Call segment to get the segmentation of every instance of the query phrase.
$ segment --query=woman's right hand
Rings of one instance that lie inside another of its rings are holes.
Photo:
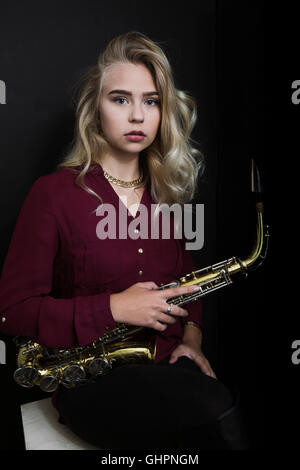
[[[110,294],[110,306],[113,317],[116,322],[152,328],[158,331],[164,331],[168,324],[173,324],[181,317],[187,316],[188,312],[184,309],[173,304],[171,313],[167,313],[169,304],[166,302],[169,298],[189,293],[193,293],[197,290],[196,286],[168,288],[157,291],[158,287],[154,282],[139,282],[119,293]]]

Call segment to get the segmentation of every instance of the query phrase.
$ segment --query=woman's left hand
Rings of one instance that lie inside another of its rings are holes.
[[[209,361],[207,360],[202,351],[200,346],[198,344],[188,343],[183,342],[175,348],[171,354],[169,362],[171,364],[175,363],[180,356],[186,356],[194,361],[205,374],[214,378],[216,378],[216,376],[210,365]]]

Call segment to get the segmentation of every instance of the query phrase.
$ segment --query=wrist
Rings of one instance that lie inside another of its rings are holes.
[[[202,331],[200,326],[194,322],[190,321],[189,321],[184,324],[183,342],[187,344],[195,343],[199,346],[201,346],[202,342]]]
[[[189,320],[184,323],[184,328],[187,328],[192,327],[197,329],[201,332],[200,333],[202,332],[201,328],[199,324],[193,321]]]
[[[119,322],[120,321],[118,313],[119,313],[118,301],[119,295],[118,293],[113,293],[115,294],[110,294],[110,309],[115,322]]]

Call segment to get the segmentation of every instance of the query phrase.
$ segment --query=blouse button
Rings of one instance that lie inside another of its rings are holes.
[[[143,271],[141,270],[137,273],[140,275],[144,274],[143,273]]]
[[[143,253],[143,249],[141,248],[139,248],[138,251],[139,253]]]
[[[6,317],[2,317],[1,320],[2,323],[5,323],[6,321]]]

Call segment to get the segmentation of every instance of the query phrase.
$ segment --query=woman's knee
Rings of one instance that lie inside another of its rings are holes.
[[[206,413],[207,421],[213,421],[233,406],[234,402],[234,396],[232,392],[221,382],[219,380],[210,378],[211,382],[207,396],[207,404]]]

